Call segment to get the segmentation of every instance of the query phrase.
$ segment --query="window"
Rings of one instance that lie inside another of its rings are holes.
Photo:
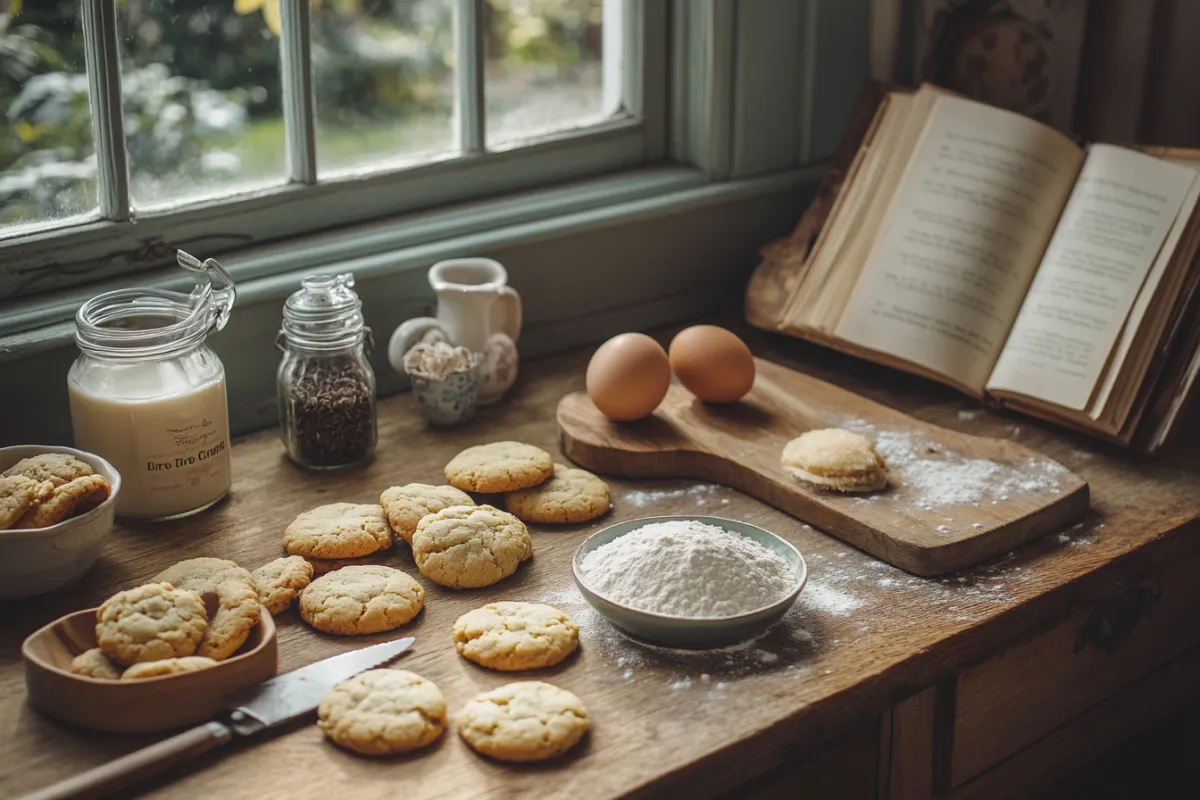
[[[160,266],[179,245],[211,253],[405,212],[607,172],[661,158],[661,108],[642,108],[648,82],[663,82],[661,70],[643,70],[642,52],[666,49],[665,2],[647,0],[0,0],[0,268],[0,298],[39,293],[39,269],[57,267],[47,289],[95,278],[93,264],[107,276]],[[77,263],[86,274],[73,279],[69,266]]]

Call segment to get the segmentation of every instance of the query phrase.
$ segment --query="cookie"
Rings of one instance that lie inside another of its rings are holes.
[[[261,604],[273,615],[281,613],[291,606],[300,592],[309,585],[314,573],[314,567],[300,556],[289,556],[276,559],[263,565],[250,573]]]
[[[787,443],[781,457],[782,467],[795,477],[819,488],[845,492],[866,492],[881,489],[887,484],[888,474],[885,462],[872,443],[863,436],[843,429],[832,428],[809,431]]]
[[[131,666],[120,675],[121,680],[137,680],[193,672],[215,666],[219,663],[211,658],[200,656],[190,656],[186,657],[166,659],[139,663]]]
[[[559,756],[577,744],[590,727],[587,712],[579,698],[572,693],[547,683],[536,681],[524,681],[511,683],[481,694],[467,703],[459,713],[459,734],[475,752],[503,761],[520,762],[539,761]]]
[[[301,617],[316,630],[335,635],[357,635],[389,631],[404,625],[416,616],[424,606],[424,591],[420,584],[402,571],[384,566],[347,566],[314,580],[300,595],[299,606]]]
[[[121,677],[121,670],[101,649],[97,647],[85,651],[73,659],[68,669],[71,673],[97,679],[116,680]]]
[[[100,475],[88,475],[71,480],[54,488],[52,494],[39,505],[30,509],[13,527],[20,529],[44,528],[58,523],[66,519],[83,514],[106,501],[110,495],[111,487],[106,478]]]
[[[260,618],[260,604],[253,580],[248,571],[230,560],[202,557],[182,561],[158,574],[154,580],[167,582],[200,595],[214,594],[217,600],[217,610],[210,620],[207,632],[195,654],[221,661],[232,655],[241,647]]]
[[[454,623],[453,636],[457,651],[467,659],[487,668],[503,671],[514,671],[543,668],[558,664],[578,647],[578,628],[565,613],[549,605],[503,601],[489,604],[465,613]]]
[[[0,478],[0,530],[7,529],[18,523],[26,514],[35,509],[44,501],[52,497],[54,485],[47,481],[40,481],[24,475],[13,475]]]
[[[435,513],[451,506],[475,506],[473,499],[462,490],[449,486],[437,486],[419,483],[412,483],[402,486],[394,486],[387,489],[381,494],[380,502],[383,508],[392,531],[399,537],[410,544],[418,523],[422,517]]]
[[[554,464],[553,475],[549,480],[535,487],[511,492],[505,495],[505,504],[508,511],[525,522],[551,524],[579,523],[594,519],[607,513],[611,505],[609,486],[601,479],[589,472],[559,464]]]
[[[390,547],[392,543],[391,531],[381,506],[374,504],[335,503],[318,507],[300,514],[285,530],[283,544],[288,554],[325,559],[338,559],[362,557]]]
[[[57,487],[76,479],[94,474],[93,468],[87,463],[70,454],[48,453],[23,459],[2,473],[0,477],[8,477],[16,475],[24,475],[39,481],[48,481]]]
[[[491,585],[512,574],[520,563],[532,555],[532,540],[523,523],[512,515],[488,505],[475,507],[454,506],[425,517],[421,520],[413,537],[412,546],[414,558],[421,573],[438,584],[451,588],[477,588]]]
[[[117,593],[103,603],[97,611],[96,637],[98,646],[109,658],[124,666],[141,662],[188,656],[196,652],[209,627],[204,602],[196,593],[173,587],[169,582],[155,582]]]
[[[434,683],[406,670],[375,669],[366,671],[335,686],[323,699],[318,708],[318,726],[330,740],[342,747],[363,755],[387,755],[404,753],[426,746],[441,736],[446,726],[446,705],[442,693]]]
[[[553,472],[553,461],[545,451],[531,445],[510,441],[503,441],[468,448],[453,458],[445,467],[445,477],[449,484],[464,491],[486,493],[508,492],[539,485],[551,477]]]

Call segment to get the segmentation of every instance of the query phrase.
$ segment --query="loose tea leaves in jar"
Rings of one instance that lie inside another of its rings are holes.
[[[364,351],[371,341],[370,330],[365,326],[352,274],[306,276],[300,290],[291,295],[285,304],[279,343],[284,355],[278,371],[278,395],[282,438],[290,457],[302,466],[319,469],[332,469],[364,462],[372,456],[376,441],[375,378]]]
[[[286,402],[296,449],[302,462],[312,466],[329,467],[355,463],[365,460],[373,449],[376,437],[373,382],[356,360],[348,356],[300,361],[298,374]]]

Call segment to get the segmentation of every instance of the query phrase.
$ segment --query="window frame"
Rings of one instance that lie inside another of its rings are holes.
[[[597,124],[559,132],[501,149],[489,150],[484,145],[481,47],[461,51],[457,79],[467,113],[455,113],[461,151],[425,163],[317,179],[308,32],[308,0],[282,0],[281,57],[290,180],[285,184],[246,193],[131,214],[122,124],[120,83],[115,4],[110,0],[82,0],[95,139],[99,164],[100,203],[97,215],[79,222],[34,228],[0,239],[0,300],[30,297],[88,282],[124,277],[169,266],[177,248],[213,255],[334,229],[635,168],[660,161],[667,154],[667,57],[669,35],[668,0],[621,0],[622,104],[613,117]],[[468,41],[482,44],[476,26],[484,0],[456,0],[456,48]]]

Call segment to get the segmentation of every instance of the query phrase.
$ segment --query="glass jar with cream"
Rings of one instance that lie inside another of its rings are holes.
[[[76,315],[76,341],[80,352],[67,377],[75,446],[107,458],[123,476],[116,511],[121,517],[154,520],[179,518],[202,511],[223,498],[231,490],[230,441],[225,375],[221,361],[207,345],[208,334],[225,326],[237,294],[231,277],[216,260],[201,261],[181,251],[177,255],[178,265],[197,274],[197,287],[188,294],[158,289],[125,289],[104,293],[84,303]]]

